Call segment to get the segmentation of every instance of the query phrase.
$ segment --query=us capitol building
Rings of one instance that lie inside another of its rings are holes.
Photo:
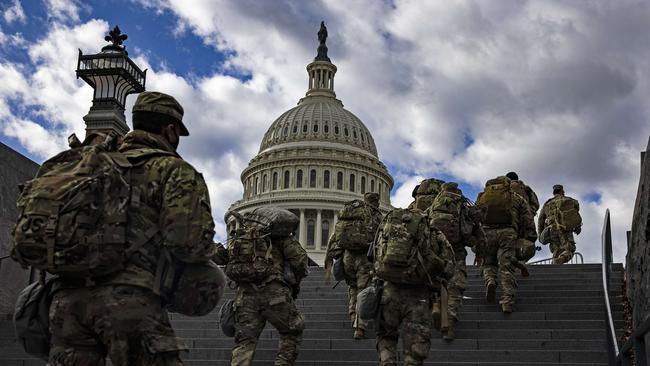
[[[338,68],[329,60],[325,43],[328,31],[322,23],[318,36],[320,43],[317,57],[307,66],[308,78],[308,90],[297,106],[286,111],[273,122],[263,137],[258,154],[250,162],[241,175],[244,191],[243,198],[231,205],[230,210],[245,212],[259,207],[276,206],[290,210],[300,217],[298,239],[315,262],[322,265],[328,240],[336,223],[338,212],[346,201],[363,198],[365,192],[375,192],[380,194],[380,209],[385,212],[390,209],[390,192],[394,183],[384,164],[379,160],[375,143],[371,133],[359,118],[345,108],[334,92],[334,77]]]

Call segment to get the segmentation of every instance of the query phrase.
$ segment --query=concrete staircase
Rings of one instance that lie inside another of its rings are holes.
[[[475,366],[480,365],[502,366],[529,365],[607,365],[604,308],[600,264],[579,265],[547,265],[531,266],[529,278],[520,278],[514,314],[502,315],[498,304],[485,304],[483,283],[475,267],[468,267],[469,282],[456,338],[453,342],[443,342],[438,331],[433,332],[431,351],[425,365]],[[329,366],[378,365],[373,331],[369,331],[371,339],[353,341],[347,313],[347,291],[344,282],[334,289],[324,284],[322,268],[314,268],[304,282],[297,302],[306,319],[306,329],[297,365]],[[228,365],[233,341],[223,336],[217,324],[216,312],[200,318],[192,318],[172,314],[172,322],[179,336],[185,339],[191,351],[183,357],[187,366]],[[13,336],[13,327],[8,320],[0,323],[0,365],[7,366],[45,365],[42,361],[31,359],[23,353]],[[257,348],[255,365],[272,365],[275,357],[278,335],[270,326],[263,332]],[[610,286],[613,310],[617,328],[622,328],[622,307],[620,299],[623,267],[615,264]],[[233,291],[228,289],[226,297],[232,297]]]

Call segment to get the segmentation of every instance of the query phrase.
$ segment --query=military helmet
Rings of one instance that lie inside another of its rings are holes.
[[[184,109],[176,99],[170,95],[159,92],[149,91],[140,93],[137,98],[133,107],[132,112],[150,112],[162,114],[172,117],[178,124],[181,130],[180,136],[188,136],[189,132],[183,122]]]
[[[555,193],[564,192],[564,190],[563,185],[557,184],[555,185],[553,185],[553,191],[554,195]]]
[[[212,260],[205,263],[195,264],[186,264],[186,265],[179,279],[175,290],[171,296],[168,306],[168,311],[190,316],[202,316],[207,314],[213,310],[223,295],[226,282],[226,277],[223,271]]]

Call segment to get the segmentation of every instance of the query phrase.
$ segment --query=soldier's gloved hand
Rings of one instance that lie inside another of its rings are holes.
[[[579,235],[581,232],[581,227],[579,227],[575,229],[574,232]]]
[[[300,287],[298,286],[293,286],[292,289],[292,297],[295,301],[296,300],[300,291]]]

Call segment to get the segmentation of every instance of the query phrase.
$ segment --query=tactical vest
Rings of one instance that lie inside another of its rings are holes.
[[[379,217],[380,215],[378,210],[362,201],[358,200],[354,200],[346,203],[338,218],[335,228],[335,234],[340,248],[352,251],[367,251],[370,245],[374,240],[380,221]]]
[[[477,204],[486,206],[487,210],[485,217],[484,224],[493,227],[505,227],[512,226],[514,222],[513,211],[513,201],[512,192],[510,188],[510,179],[506,177],[497,177],[486,182],[484,191],[480,193],[477,199]]]
[[[102,143],[69,149],[46,161],[41,168],[39,175],[26,183],[17,201],[19,217],[13,231],[14,243],[12,254],[21,265],[28,266],[67,278],[97,278],[123,270],[132,255],[137,251],[158,232],[157,223],[149,223],[146,230],[138,231],[138,237],[128,238],[128,231],[131,219],[132,191],[130,175],[130,169],[154,156],[177,155],[168,151],[152,149],[141,149],[129,155],[117,152],[115,138],[111,137]]]

